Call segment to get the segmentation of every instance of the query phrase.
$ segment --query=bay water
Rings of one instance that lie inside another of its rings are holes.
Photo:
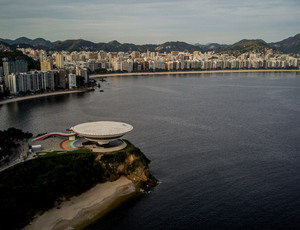
[[[231,73],[167,75],[108,77],[106,82],[101,82],[101,93],[98,88],[93,92],[46,97],[6,104],[0,107],[0,130],[14,127],[37,134],[46,132],[63,131],[77,124],[92,121],[121,121],[133,125],[134,129],[124,137],[140,148],[145,155],[151,160],[150,169],[153,174],[161,183],[153,189],[152,193],[132,198],[121,206],[86,228],[91,230],[102,229],[285,229],[300,229],[300,74],[293,72],[274,72],[270,73]]]

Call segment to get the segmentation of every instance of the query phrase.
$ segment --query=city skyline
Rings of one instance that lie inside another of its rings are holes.
[[[223,1],[217,0],[203,0],[199,1],[193,0],[182,1],[172,0],[152,1],[146,0],[141,2],[136,0],[100,1],[91,0],[85,1],[72,1],[72,5],[66,1],[52,1],[50,6],[46,5],[44,1],[28,0],[24,6],[24,1],[15,0],[11,1],[1,0],[0,16],[1,38],[14,39],[24,36],[32,39],[42,37],[51,41],[71,39],[83,39],[95,42],[106,42],[117,40],[122,43],[149,44],[159,44],[168,41],[182,41],[192,44],[198,43],[205,44],[209,43],[232,44],[242,39],[262,39],[268,42],[276,42],[296,34],[300,31],[299,15],[300,9],[300,2],[295,0],[277,0],[269,2],[255,0],[251,2],[234,0]]]

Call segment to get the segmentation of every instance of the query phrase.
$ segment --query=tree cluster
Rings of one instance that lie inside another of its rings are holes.
[[[0,217],[1,215],[0,229],[19,229],[28,224],[36,213],[40,211],[45,211],[51,208],[59,198],[77,195],[87,190],[97,183],[102,182],[103,169],[100,164],[95,164],[95,154],[90,152],[84,153],[76,153],[64,154],[52,157],[44,157],[24,162],[6,170],[0,173]]]
[[[3,161],[7,161],[9,156],[13,153],[12,150],[14,148],[18,147],[18,141],[25,139],[28,139],[32,137],[32,134],[28,132],[23,132],[22,130],[11,127],[6,130],[2,131],[0,129],[0,163]]]

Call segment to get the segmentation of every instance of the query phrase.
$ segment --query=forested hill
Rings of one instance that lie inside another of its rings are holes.
[[[236,53],[246,51],[259,51],[266,48],[272,48],[284,53],[300,53],[300,34],[296,35],[278,42],[267,43],[260,39],[244,39],[236,43],[230,45],[226,45],[215,43],[211,43],[206,45],[196,44],[189,44],[185,42],[177,41],[172,41],[161,44],[148,44],[138,45],[130,43],[121,43],[115,40],[107,43],[101,42],[97,43],[81,39],[77,39],[51,42],[42,38],[31,39],[23,37],[13,40],[0,38],[1,41],[15,49],[18,47],[31,47],[39,49],[44,49],[48,51],[61,51],[63,50],[72,52],[73,51],[96,51],[103,50],[107,52],[125,52],[136,51],[145,52],[148,50],[154,52],[189,51],[189,52],[198,51],[204,52],[209,51],[223,52],[226,51]]]
[[[224,52],[230,54],[236,55],[240,55],[240,54],[253,51],[259,53],[259,52],[263,52],[268,49],[271,49],[272,47],[262,40],[249,40],[245,39],[236,43],[231,46],[227,47],[220,47],[215,50],[218,52]]]

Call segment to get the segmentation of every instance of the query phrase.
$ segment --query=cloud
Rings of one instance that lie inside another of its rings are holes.
[[[25,35],[29,37],[36,36],[45,36],[45,38],[54,40],[61,39],[67,39],[69,35],[74,38],[83,36],[87,39],[95,41],[107,41],[116,39],[122,42],[147,43],[158,43],[170,40],[182,40],[188,42],[212,42],[228,43],[236,41],[244,36],[256,36],[267,40],[273,38],[278,40],[298,33],[300,28],[299,21],[300,4],[298,0],[279,0],[267,1],[255,0],[251,1],[239,0],[188,0],[184,1],[174,0],[113,0],[107,1],[89,0],[85,1],[77,0],[68,1],[64,0],[60,1],[56,0],[51,1],[35,0],[1,0],[0,17],[1,36],[11,38]],[[282,31],[289,34],[282,35]]]

